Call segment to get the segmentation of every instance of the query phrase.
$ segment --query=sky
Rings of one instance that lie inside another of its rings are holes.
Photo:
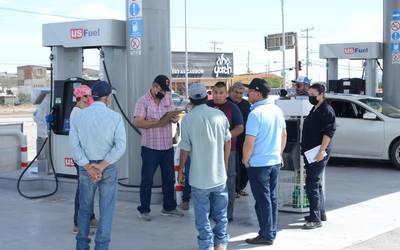
[[[217,51],[234,53],[234,74],[246,73],[249,68],[251,72],[264,72],[269,69],[279,75],[282,67],[282,53],[278,51],[274,52],[266,52],[264,48],[264,36],[282,32],[281,0],[187,0],[188,51],[213,52],[212,42],[216,42]],[[28,0],[0,0],[0,72],[15,72],[18,65],[34,64],[48,66],[50,50],[42,47],[42,23],[77,21],[75,19],[59,16],[64,16],[85,19],[125,19],[125,0],[87,0],[83,1],[73,0]],[[382,0],[284,0],[285,32],[298,32],[299,40],[299,57],[303,62],[303,70],[299,73],[305,75],[306,44],[304,29],[311,27],[309,43],[310,54],[309,77],[317,81],[323,81],[326,77],[325,60],[319,59],[319,44],[351,42],[382,42]],[[184,0],[170,0],[171,18],[171,50],[176,51],[184,51]],[[339,77],[361,77],[362,70],[360,61],[339,60]],[[85,67],[98,68],[98,56],[96,51],[87,51],[85,55]],[[294,67],[295,63],[293,50],[286,50],[286,67]],[[293,78],[293,72],[288,72],[288,78]],[[31,12],[43,14],[32,14]]]

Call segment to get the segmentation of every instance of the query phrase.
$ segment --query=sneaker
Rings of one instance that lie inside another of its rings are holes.
[[[72,231],[73,234],[77,234],[78,232],[78,227],[75,225],[74,224]]]
[[[183,201],[180,205],[180,209],[185,210],[189,210],[189,202],[187,201]]]
[[[139,213],[138,217],[143,220],[146,221],[150,221],[152,220],[150,214],[148,213]]]
[[[95,218],[94,218],[90,220],[90,227],[93,228],[97,228],[98,222],[99,221]]]
[[[236,193],[235,198],[240,198],[240,193]]]
[[[161,214],[167,216],[182,217],[185,215],[181,212],[175,209],[168,211],[164,209],[162,209]]]
[[[326,214],[322,214],[321,217],[321,221],[327,221],[327,219]],[[306,222],[310,222],[310,216],[305,216],[304,219]]]
[[[271,240],[267,240],[263,239],[261,235],[259,235],[254,238],[246,239],[245,242],[249,244],[267,245],[273,245],[273,241]]]
[[[322,223],[320,222],[308,222],[304,224],[302,228],[303,229],[307,230],[311,229],[315,229],[321,227],[322,227]]]

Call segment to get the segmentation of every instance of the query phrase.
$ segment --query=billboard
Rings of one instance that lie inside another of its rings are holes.
[[[222,53],[192,52],[188,52],[188,78],[232,78],[234,74],[233,71],[233,53]],[[172,78],[185,78],[185,52],[172,52],[172,67],[171,72]]]

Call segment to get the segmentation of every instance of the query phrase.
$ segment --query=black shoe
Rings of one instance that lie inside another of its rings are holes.
[[[228,218],[228,223],[229,223],[233,222],[233,218]]]
[[[303,229],[307,230],[311,229],[315,229],[321,227],[322,227],[322,223],[320,222],[308,222],[304,224],[302,228]]]
[[[246,239],[245,242],[249,244],[266,245],[273,245],[273,241],[271,240],[267,240],[263,239],[261,235],[258,235],[258,236],[254,238]]]
[[[322,214],[321,217],[321,221],[327,221],[327,219],[326,214]],[[304,219],[306,222],[310,222],[310,216],[305,216]]]

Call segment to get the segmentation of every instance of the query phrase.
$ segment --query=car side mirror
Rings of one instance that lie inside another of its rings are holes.
[[[377,115],[371,112],[367,112],[363,114],[363,119],[368,120],[375,120],[377,119]]]

